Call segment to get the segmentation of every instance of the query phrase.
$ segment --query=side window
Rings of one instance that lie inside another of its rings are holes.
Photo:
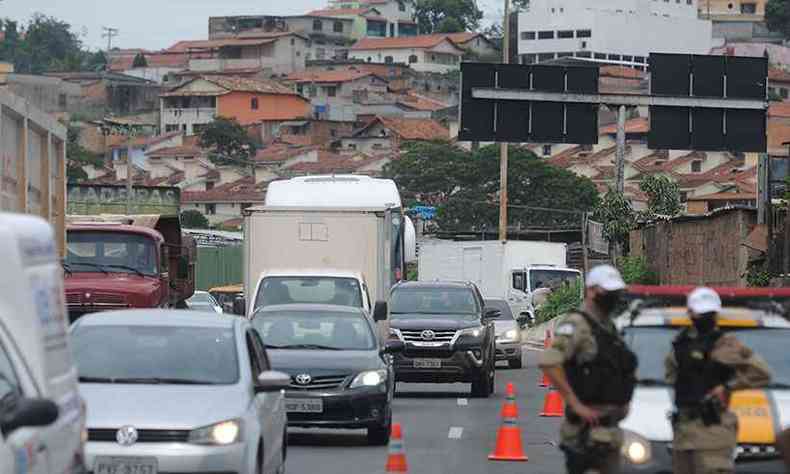
[[[252,379],[254,384],[255,382],[262,371],[262,369],[258,355],[255,347],[254,336],[252,331],[248,331],[246,334],[246,342],[247,350],[252,370]]]
[[[525,289],[524,274],[520,272],[515,272],[511,275],[513,275],[512,280],[513,284],[512,285],[514,289],[516,289],[524,291]]]
[[[259,362],[259,366],[262,371],[266,371],[271,370],[271,365],[263,343],[258,332],[253,330],[251,333],[254,347],[258,357]]]
[[[4,400],[7,395],[14,393],[18,395],[22,394],[21,388],[18,379],[11,362],[10,356],[1,342],[0,344],[0,400]]]

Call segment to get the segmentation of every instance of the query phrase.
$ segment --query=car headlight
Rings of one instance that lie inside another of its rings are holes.
[[[517,340],[519,339],[519,335],[517,330],[516,329],[512,329],[507,331],[502,334],[500,334],[499,339],[504,340]]]
[[[482,328],[477,327],[479,328],[471,328],[463,329],[460,333],[461,336],[470,336],[476,338],[481,336],[482,332]]]
[[[370,387],[377,386],[383,383],[387,380],[387,369],[382,369],[380,370],[372,370],[359,373],[353,380],[349,388],[366,387]]]
[[[188,442],[198,444],[225,445],[233,444],[241,440],[242,428],[242,420],[236,419],[222,422],[196,429],[190,432],[189,438]]]
[[[643,437],[631,431],[624,430],[624,441],[621,448],[623,457],[632,464],[640,465],[649,462],[652,458],[652,451],[650,442]]]
[[[402,335],[400,330],[395,328],[390,328],[389,330],[389,334],[390,338],[399,339],[403,340],[402,339]]]

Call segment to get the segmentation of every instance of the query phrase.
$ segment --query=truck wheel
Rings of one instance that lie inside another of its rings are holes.
[[[523,359],[520,358],[516,359],[512,359],[508,360],[508,365],[510,369],[521,369],[522,367],[522,360]]]

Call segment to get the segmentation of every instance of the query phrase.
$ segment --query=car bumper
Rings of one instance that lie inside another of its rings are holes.
[[[522,352],[521,343],[516,341],[496,341],[496,361],[505,360],[521,360]]]
[[[152,457],[157,459],[158,469],[159,474],[172,473],[231,473],[248,474],[248,467],[252,464],[248,460],[248,451],[245,443],[239,443],[226,446],[208,446],[183,443],[139,443],[127,447],[111,442],[90,442],[86,444],[86,468],[93,473],[97,457]]]
[[[386,423],[386,419],[389,412],[391,399],[386,385],[368,388],[351,389],[335,392],[325,392],[292,390],[286,391],[286,398],[317,398],[322,400],[323,406],[323,413],[306,413],[288,412],[288,425],[294,427],[334,428],[343,429],[360,429],[375,425],[382,425]]]
[[[672,454],[670,444],[665,442],[651,442],[652,457],[651,461],[642,465],[636,465],[628,463],[624,460],[622,465],[621,474],[672,474]],[[771,473],[779,474],[787,472],[780,458],[775,459],[759,460],[741,460],[736,463],[735,473],[752,473],[756,474]]]
[[[462,382],[466,383],[476,381],[483,366],[483,361],[478,350],[476,355],[473,351],[465,350],[450,351],[446,350],[412,350],[408,346],[405,352],[394,357],[395,381],[421,383],[449,383]],[[416,368],[415,359],[437,359],[441,366],[437,368]]]

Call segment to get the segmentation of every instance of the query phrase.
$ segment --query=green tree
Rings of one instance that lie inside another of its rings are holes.
[[[624,244],[628,239],[630,231],[634,228],[635,222],[635,214],[630,204],[622,194],[610,188],[593,212],[593,218],[603,224],[604,236],[612,243]]]
[[[536,323],[540,324],[567,313],[581,306],[582,300],[581,282],[577,282],[572,285],[563,285],[550,293],[543,304],[536,310]]]
[[[658,215],[674,217],[681,213],[682,207],[678,185],[668,177],[663,175],[648,175],[641,180],[639,185],[640,189],[648,195],[648,208],[643,217],[651,219]]]
[[[93,71],[99,71],[107,69],[107,58],[103,51],[96,51],[95,53],[89,54],[86,63],[86,69]]]
[[[142,52],[140,52],[134,57],[132,67],[135,68],[144,68],[148,66],[147,60]]]
[[[790,36],[790,0],[768,0],[765,7],[765,18],[767,26],[770,30],[782,33],[786,38]]]
[[[414,4],[415,18],[422,34],[460,32],[477,30],[484,13],[477,6],[475,0],[415,0]]]
[[[181,211],[181,223],[182,227],[186,228],[195,229],[209,229],[209,222],[207,218],[201,213],[198,210],[192,209]]]
[[[233,165],[239,167],[249,166],[251,157],[255,155],[257,148],[256,144],[247,133],[245,129],[236,120],[231,118],[218,117],[207,125],[201,134],[200,139],[201,147],[212,150],[208,158],[217,165]]]
[[[77,34],[71,30],[71,26],[67,23],[52,17],[37,13],[32,18],[25,30],[24,39],[18,42],[14,54],[14,60],[16,71],[37,74],[50,71],[71,71],[80,70],[85,53],[82,43]]]

